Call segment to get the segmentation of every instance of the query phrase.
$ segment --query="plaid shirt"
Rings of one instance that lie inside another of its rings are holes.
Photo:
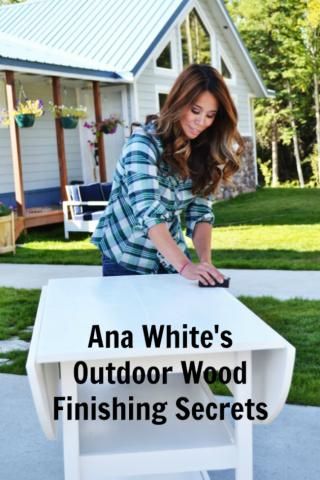
[[[154,135],[154,128],[151,124],[141,128],[136,129],[125,145],[116,169],[108,205],[96,228],[91,240],[101,251],[105,256],[126,268],[143,274],[156,273],[161,263],[169,273],[176,271],[156,249],[148,236],[148,229],[157,224],[166,223],[174,240],[186,255],[188,254],[180,223],[180,213],[184,210],[187,227],[187,235],[192,238],[192,234],[197,222],[205,222],[213,224],[212,199],[197,197],[192,194],[192,179],[182,180],[176,175],[169,174],[169,168],[167,164],[160,160],[163,149],[160,139]]]

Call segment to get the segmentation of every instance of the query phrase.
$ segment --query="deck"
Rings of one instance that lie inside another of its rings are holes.
[[[34,207],[32,208],[28,208],[25,217],[19,216],[15,218],[15,234],[16,240],[19,236],[23,230],[34,227],[41,226],[63,222],[63,210],[56,207]]]

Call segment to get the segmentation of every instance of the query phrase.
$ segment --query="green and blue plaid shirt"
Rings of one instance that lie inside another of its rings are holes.
[[[168,165],[160,160],[163,150],[160,139],[154,135],[154,128],[152,124],[135,130],[126,143],[116,169],[108,205],[96,228],[91,240],[101,251],[105,256],[126,268],[144,274],[157,273],[160,263],[170,272],[176,271],[156,249],[148,236],[148,230],[153,226],[160,223],[166,223],[172,236],[180,248],[188,255],[187,248],[181,228],[180,219],[180,213],[184,210],[187,227],[187,235],[192,238],[192,234],[197,222],[205,222],[213,224],[214,218],[212,211],[212,199],[199,197],[192,194],[192,179],[183,180],[175,175],[170,175]]]

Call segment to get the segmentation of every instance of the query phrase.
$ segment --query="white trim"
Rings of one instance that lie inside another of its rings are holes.
[[[63,72],[58,71],[54,71],[43,69],[27,67],[23,67],[1,64],[0,65],[1,70],[6,70],[16,72],[28,73],[33,74],[52,77],[53,76],[64,78],[70,78],[74,80],[86,80],[117,84],[118,83],[133,83],[134,79],[132,73],[127,73],[125,78],[119,78],[117,79],[109,77],[102,77],[88,74],[88,75],[83,74]]]
[[[177,62],[179,71],[180,73],[183,69],[182,49],[182,47],[181,30],[179,24],[177,24],[175,28],[176,34],[176,39],[178,43],[177,46],[178,57]]]
[[[2,110],[7,110],[7,98],[6,93],[5,82],[4,78],[1,78],[0,76],[0,117],[2,116],[1,113]],[[3,125],[1,122],[0,125],[0,129],[8,129],[9,127],[9,125]]]
[[[139,108],[138,97],[137,78],[134,83],[130,85],[130,89],[131,93],[130,97],[132,114],[131,123],[139,121],[139,117],[140,113]]]
[[[155,61],[154,63],[154,67],[155,71],[154,73],[161,76],[171,78],[176,78],[176,77],[178,73],[179,72],[163,68],[157,67],[155,65]]]
[[[175,33],[171,32],[169,39],[169,41],[165,42],[162,41],[157,48],[153,57],[153,61],[154,73],[166,77],[176,77],[178,73],[178,65],[177,52],[175,47],[174,49]],[[160,55],[167,46],[170,45],[171,62],[172,68],[165,68],[157,66],[157,60]]]
[[[251,98],[255,98],[255,97],[252,93],[248,93],[247,96],[247,100],[249,116],[248,122],[250,131],[251,132],[251,136],[253,137],[253,133],[254,125],[252,113],[251,111],[252,107]]]
[[[249,119],[249,123],[251,131],[251,136],[253,144],[253,154],[255,162],[254,161],[255,173],[255,177],[256,187],[258,184],[258,176],[257,155],[257,148],[256,135],[254,110],[253,102],[255,97],[253,94],[248,94],[249,112],[250,112]]]
[[[124,129],[124,133],[125,137],[129,136],[130,134],[130,125],[129,106],[127,90],[126,86],[122,86],[121,90],[121,94],[122,110],[124,114],[123,116],[124,124],[125,122]]]
[[[155,85],[155,94],[156,106],[157,112],[160,112],[160,105],[159,98],[159,94],[167,94],[170,92],[171,86],[165,85]]]

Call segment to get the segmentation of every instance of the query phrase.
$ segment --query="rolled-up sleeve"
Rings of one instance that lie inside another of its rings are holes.
[[[147,138],[138,138],[131,142],[126,153],[125,160],[126,183],[128,190],[128,194],[133,214],[137,223],[135,229],[142,230],[146,234],[151,227],[157,224],[166,222],[169,218],[169,214],[161,201],[158,178],[157,153],[156,148],[150,144]]]
[[[195,197],[192,201],[187,207],[185,216],[186,220],[186,235],[191,238],[192,238],[195,227],[197,223],[208,223],[213,225],[215,217],[212,211],[213,198],[211,196],[206,198],[199,197]]]

